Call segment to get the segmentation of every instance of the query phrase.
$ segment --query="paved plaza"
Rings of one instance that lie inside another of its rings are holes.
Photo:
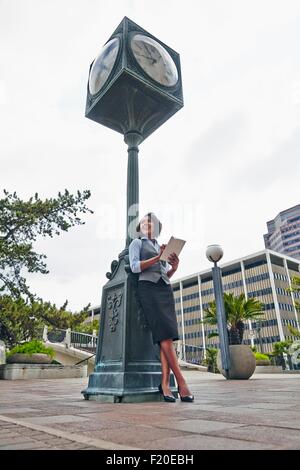
[[[300,449],[300,374],[258,374],[245,381],[226,381],[221,375],[202,372],[195,370],[184,370],[184,374],[192,392],[195,396],[195,403],[184,403],[179,400],[174,403],[157,402],[149,403],[110,404],[85,401],[80,393],[87,385],[87,379],[73,379],[17,381],[0,380],[0,449],[95,449],[118,450],[149,449],[154,450],[235,449],[253,450],[266,449]]]

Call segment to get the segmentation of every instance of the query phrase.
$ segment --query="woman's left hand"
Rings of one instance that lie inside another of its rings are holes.
[[[173,270],[177,270],[179,262],[179,259],[177,255],[173,252],[169,257],[168,260],[169,264],[171,264]]]

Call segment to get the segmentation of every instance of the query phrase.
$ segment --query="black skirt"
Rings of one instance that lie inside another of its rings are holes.
[[[177,323],[174,298],[172,288],[170,284],[166,284],[162,278],[156,283],[144,280],[138,281],[138,287],[137,292],[139,301],[152,334],[154,344],[166,339],[171,339],[175,341],[179,339],[178,327]]]

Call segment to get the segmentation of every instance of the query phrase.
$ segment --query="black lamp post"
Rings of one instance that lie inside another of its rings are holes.
[[[139,218],[139,193],[138,160],[139,145],[150,135],[183,106],[181,74],[179,55],[173,50],[132,21],[125,17],[106,43],[99,55],[90,66],[89,78],[87,90],[86,117],[93,120],[122,134],[128,147],[126,241],[125,247],[116,260],[111,262],[111,272],[106,274],[109,280],[103,287],[101,306],[101,319],[94,373],[90,375],[88,386],[83,392],[85,399],[101,401],[121,402],[153,400],[159,399],[157,386],[160,382],[161,371],[158,347],[153,346],[151,333],[136,302],[134,284],[129,268],[128,247],[131,241],[136,235],[134,228]],[[174,390],[175,381],[171,375],[171,386]]]

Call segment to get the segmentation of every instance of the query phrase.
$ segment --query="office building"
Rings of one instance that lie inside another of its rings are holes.
[[[290,293],[286,290],[290,287],[292,276],[299,276],[299,269],[300,263],[297,259],[266,249],[261,251],[221,265],[223,288],[224,292],[231,292],[235,295],[245,294],[247,298],[253,297],[261,301],[265,312],[261,324],[257,321],[246,322],[243,344],[256,345],[258,350],[266,353],[272,351],[274,342],[294,339],[288,329],[288,324],[299,329],[300,317],[295,308],[295,301],[300,299],[299,293]],[[209,334],[217,331],[217,326],[205,325],[200,323],[204,315],[204,311],[214,299],[212,275],[211,268],[203,271],[172,281],[178,323],[181,339],[185,346],[195,347],[195,349],[211,347],[219,347],[218,337],[208,338]]]
[[[100,318],[101,306],[99,305],[98,305],[91,307],[88,311],[88,316],[84,323],[88,323],[91,322],[94,320],[99,320],[100,322]]]
[[[287,255],[300,260],[300,204],[281,212],[272,220],[267,223],[268,233],[264,235],[265,247],[267,248]]]

